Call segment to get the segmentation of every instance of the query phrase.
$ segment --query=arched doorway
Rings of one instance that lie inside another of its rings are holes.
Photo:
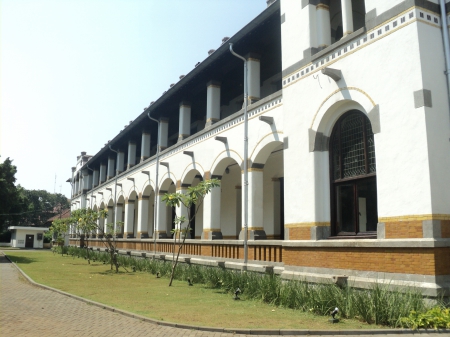
[[[351,110],[341,116],[334,126],[330,141],[330,172],[332,228],[333,235],[341,237],[345,236],[372,237],[376,236],[377,225],[378,221],[377,204],[376,169],[374,136],[369,119],[361,112],[357,110]]]

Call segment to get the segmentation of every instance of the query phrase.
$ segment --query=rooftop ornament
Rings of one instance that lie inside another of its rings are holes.
[[[208,55],[210,55],[215,52],[215,49],[211,49],[208,51]]]
[[[200,62],[197,62],[195,65],[196,68],[199,64],[200,66]]]
[[[184,78],[186,76],[184,75],[180,75],[179,78],[180,80]]]
[[[222,40],[222,44],[223,44],[229,40],[229,37],[224,37]]]

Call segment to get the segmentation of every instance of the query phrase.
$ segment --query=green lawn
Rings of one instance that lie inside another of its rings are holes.
[[[173,286],[168,288],[168,278],[156,278],[153,274],[143,272],[127,273],[122,271],[118,274],[110,272],[109,265],[95,262],[88,265],[86,260],[66,256],[56,255],[49,251],[21,251],[5,250],[5,254],[36,282],[95,301],[154,319],[193,325],[219,327],[264,329],[309,329],[313,330],[334,329],[375,329],[380,327],[363,323],[356,320],[342,320],[337,324],[328,323],[328,317],[318,316],[293,310],[274,307],[260,302],[243,300],[234,301],[232,295],[223,293],[200,284],[189,287],[186,282],[174,281]]]

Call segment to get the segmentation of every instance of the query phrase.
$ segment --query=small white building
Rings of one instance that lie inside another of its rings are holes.
[[[50,229],[43,227],[35,227],[15,226],[11,226],[7,228],[11,231],[11,247],[24,248],[43,248],[44,233]]]

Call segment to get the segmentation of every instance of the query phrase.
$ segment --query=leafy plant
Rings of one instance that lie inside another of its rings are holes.
[[[423,313],[415,311],[411,311],[408,317],[402,317],[400,320],[401,326],[413,329],[425,329],[429,328],[438,329],[450,329],[450,308],[446,308],[439,306],[437,306]]]

